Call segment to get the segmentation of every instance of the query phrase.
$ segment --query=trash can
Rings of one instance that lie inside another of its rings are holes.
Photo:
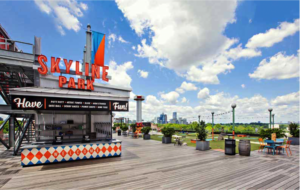
[[[225,154],[228,155],[235,155],[236,153],[235,154],[236,145],[236,141],[233,139],[225,139]]]
[[[121,130],[118,130],[118,136],[121,136]]]
[[[251,145],[250,140],[240,140],[239,143],[239,155],[244,156],[250,156],[251,149]]]

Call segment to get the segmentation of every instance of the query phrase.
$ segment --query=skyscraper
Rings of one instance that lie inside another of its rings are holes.
[[[173,112],[173,119],[176,120],[177,120],[177,112]]]

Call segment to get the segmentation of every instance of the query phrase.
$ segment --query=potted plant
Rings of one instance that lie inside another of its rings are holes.
[[[124,125],[120,125],[122,126],[120,127],[123,132],[123,135],[126,136],[127,136],[127,134],[128,126],[126,124],[122,124]]]
[[[144,133],[143,138],[145,140],[149,140],[151,137],[149,133],[151,131],[151,127],[143,127],[141,130],[142,133]]]
[[[206,141],[207,134],[205,128],[205,122],[202,120],[200,123],[200,125],[197,125],[195,128],[195,130],[197,134],[197,136],[199,140],[196,141],[196,150],[200,150],[203,151],[208,150],[210,149],[209,144],[210,146],[209,141]]]
[[[161,130],[161,131],[163,134],[164,135],[162,139],[162,143],[166,144],[171,143],[172,143],[172,135],[175,134],[175,130],[173,128],[167,127],[163,127]]]
[[[277,128],[273,129],[265,129],[267,130],[262,129],[260,132],[259,136],[264,139],[267,138],[269,140],[271,140],[272,133],[276,133],[276,138],[282,138],[286,136],[284,133],[284,130]]]
[[[299,125],[295,123],[290,123],[289,126],[290,133],[292,136],[293,137],[288,137],[288,140],[291,140],[291,145],[299,145]]]

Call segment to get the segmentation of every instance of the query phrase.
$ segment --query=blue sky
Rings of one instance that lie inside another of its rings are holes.
[[[243,122],[267,121],[268,108],[273,107],[278,122],[299,121],[299,60],[298,56],[299,42],[299,1],[233,1],[229,3],[184,1],[148,3],[121,1],[86,1],[52,2],[46,1],[1,1],[0,23],[7,31],[12,39],[33,43],[34,36],[42,37],[42,53],[48,57],[53,56],[76,60],[81,60],[83,48],[85,44],[85,31],[87,24],[91,24],[92,29],[106,34],[106,44],[105,63],[110,66],[109,74],[114,78],[109,84],[114,85],[131,87],[133,94],[140,94],[145,96],[143,115],[145,120],[151,120],[162,112],[168,113],[170,119],[172,111],[177,111],[179,117],[186,117],[190,121],[195,120],[196,115],[210,115],[211,111],[221,113],[230,110],[231,103],[237,103],[237,117]],[[135,119],[135,105],[133,101],[130,105],[130,112],[119,116]],[[231,119],[219,118],[219,122],[229,122]]]

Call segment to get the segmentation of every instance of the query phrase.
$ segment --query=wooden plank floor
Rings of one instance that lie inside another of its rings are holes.
[[[88,160],[55,164],[22,168],[20,165],[20,157],[12,157],[10,151],[4,151],[4,147],[0,147],[0,185],[1,189],[299,189],[299,146],[292,146],[292,150],[293,156],[279,155],[269,155],[265,153],[259,153],[253,150],[250,157],[234,156],[226,156],[222,152],[211,150],[203,152],[187,146],[179,147],[170,144],[166,145],[158,141],[137,139],[132,139],[129,137],[118,137],[118,139],[123,140],[122,148],[123,150],[122,157]]]

